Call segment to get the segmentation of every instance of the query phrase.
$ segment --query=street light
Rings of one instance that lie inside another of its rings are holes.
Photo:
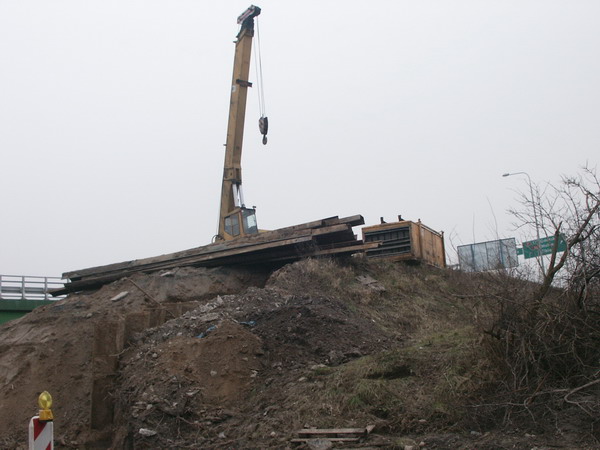
[[[539,226],[536,211],[536,204],[532,187],[532,182],[531,178],[529,174],[525,172],[515,172],[511,173],[505,173],[501,176],[506,177],[516,175],[524,175],[528,178],[528,182],[530,190],[531,197],[534,216],[535,225],[536,229],[537,241],[538,259],[541,265],[542,275],[545,275],[545,270],[543,258],[541,258],[541,248]]]

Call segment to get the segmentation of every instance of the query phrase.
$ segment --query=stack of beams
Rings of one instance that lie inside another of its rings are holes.
[[[63,278],[70,280],[63,287],[50,292],[55,296],[95,288],[138,272],[151,272],[187,266],[206,267],[233,265],[272,264],[281,264],[309,257],[335,256],[348,255],[376,247],[378,243],[364,243],[352,232],[352,227],[364,224],[364,218],[360,215],[343,218],[332,217],[237,239],[219,242],[170,254],[68,272],[63,274]]]

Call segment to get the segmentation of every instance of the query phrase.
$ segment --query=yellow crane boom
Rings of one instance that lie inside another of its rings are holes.
[[[235,42],[235,52],[228,123],[227,135],[218,232],[217,239],[222,240],[229,240],[242,236],[258,233],[255,210],[245,206],[242,190],[242,184],[241,161],[247,92],[252,85],[248,80],[252,43],[254,32],[254,18],[260,14],[261,10],[258,6],[250,6],[243,14],[238,17],[238,23],[241,27]]]

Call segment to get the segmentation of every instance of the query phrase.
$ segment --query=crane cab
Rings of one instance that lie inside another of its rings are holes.
[[[258,234],[258,230],[256,216],[256,211],[254,208],[236,207],[230,214],[225,217],[224,222],[224,228],[222,234],[223,240],[230,240],[239,237],[250,235]]]

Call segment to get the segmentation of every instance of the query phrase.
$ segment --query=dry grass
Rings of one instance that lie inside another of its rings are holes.
[[[390,432],[414,432],[434,429],[438,430],[465,426],[465,407],[484,386],[493,379],[492,375],[494,371],[485,357],[477,352],[478,337],[473,328],[465,328],[446,333],[437,333],[411,345],[364,357],[339,367],[315,372],[312,377],[321,379],[325,384],[326,403],[333,405],[340,416],[363,416],[366,421],[377,422]]]
[[[495,400],[497,409],[502,410],[505,424],[529,420],[541,427],[549,421],[556,424],[556,429],[560,430],[564,421],[576,419],[582,429],[587,427],[591,435],[600,438],[597,428],[597,418],[600,412],[600,307],[592,302],[586,310],[578,308],[575,300],[565,295],[536,304],[527,299],[518,298],[501,300],[497,319],[487,331],[491,338],[487,340],[489,354],[494,355],[498,365],[503,368],[505,376]]]
[[[330,259],[310,259],[310,258],[283,267],[272,275],[267,283],[267,287],[275,288],[310,296],[317,297],[323,297],[332,296],[341,297],[351,295],[355,297],[356,293],[353,288],[357,284],[354,273],[351,268],[339,264],[335,261]]]
[[[342,265],[326,260],[306,260],[284,268],[270,280],[269,285],[274,288],[297,290],[302,285],[305,295],[330,296],[345,299],[352,309],[371,320],[372,325],[397,338],[379,352],[336,367],[321,367],[310,371],[308,378],[313,387],[306,401],[297,407],[297,420],[301,422],[315,417],[314,404],[318,405],[319,423],[310,423],[314,426],[335,426],[342,420],[347,425],[373,423],[390,432],[413,432],[474,426],[468,405],[479,401],[486,391],[493,388],[498,374],[485,354],[477,324],[477,317],[489,315],[489,305],[478,295],[469,294],[476,291],[465,287],[482,281],[464,275],[428,267],[415,267],[383,262],[368,262],[358,259]],[[386,288],[383,292],[371,289],[357,281],[357,275],[367,273]]]
[[[299,418],[315,416],[309,404],[318,403],[323,421],[315,426],[329,426],[342,419],[359,425],[375,421],[390,432],[414,432],[450,429],[488,429],[498,426],[514,424],[540,429],[551,427],[567,414],[575,415],[593,426],[600,408],[597,379],[600,374],[600,316],[595,309],[587,314],[577,313],[565,303],[564,293],[555,291],[555,301],[536,309],[533,316],[526,303],[538,286],[519,277],[518,273],[496,272],[481,274],[468,274],[425,267],[415,267],[383,262],[364,261],[360,259],[341,265],[331,261],[309,260],[284,268],[296,272],[291,279],[300,285],[284,287],[298,289],[301,284],[306,295],[324,295],[344,298],[353,309],[371,320],[374,326],[395,337],[397,344],[382,348],[381,352],[355,360],[341,366],[316,369],[310,375],[310,380],[322,387],[313,390],[305,412],[303,406],[298,409]],[[356,275],[368,273],[387,289],[383,292],[374,291],[356,281]]]

